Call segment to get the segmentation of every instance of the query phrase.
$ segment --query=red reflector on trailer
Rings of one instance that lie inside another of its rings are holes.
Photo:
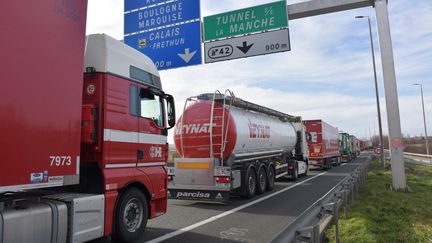
[[[230,177],[215,177],[216,182],[219,183],[230,183]]]

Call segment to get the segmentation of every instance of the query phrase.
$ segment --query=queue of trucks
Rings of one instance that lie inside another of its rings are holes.
[[[18,1],[1,2],[0,29],[3,33],[0,46],[2,70],[0,96],[0,142],[1,146],[0,177],[0,243],[28,242],[32,243],[63,242],[85,242],[105,236],[113,236],[117,242],[133,242],[142,237],[148,220],[167,213],[167,198],[227,201],[233,193],[249,198],[273,189],[276,180],[287,176],[294,179],[307,175],[310,165],[327,169],[342,162],[345,154],[351,159],[358,154],[358,142],[347,136],[347,150],[340,149],[337,129],[320,120],[304,121],[300,118],[237,98],[230,92],[223,94],[217,92],[191,97],[176,125],[174,98],[163,91],[160,76],[156,67],[148,57],[109,36],[101,34],[85,36],[87,0],[63,1],[54,0],[42,1],[26,1],[26,8],[31,10],[22,15],[22,3]],[[175,126],[174,142],[181,157],[175,160],[173,167],[166,167],[169,153],[168,130]]]

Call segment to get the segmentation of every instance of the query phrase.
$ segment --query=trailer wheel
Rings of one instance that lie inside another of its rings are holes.
[[[293,172],[292,179],[292,180],[296,181],[298,178],[299,177],[298,172],[298,165],[296,162],[295,164],[294,168],[295,167]]]
[[[267,177],[266,190],[269,191],[273,190],[274,188],[276,177],[275,170],[273,166],[269,166],[268,171]]]
[[[257,191],[256,189],[257,194],[261,194],[265,192],[266,188],[267,180],[267,174],[265,169],[264,166],[261,166],[259,169],[257,179]]]
[[[255,171],[252,167],[249,167],[247,171],[245,179],[245,183],[243,186],[243,191],[244,189],[243,196],[246,198],[251,198],[255,196],[256,189],[257,185],[257,181],[256,179],[257,177]]]
[[[332,167],[332,161],[329,159],[325,159],[326,165],[326,170],[330,170]]]
[[[129,189],[121,195],[116,209],[115,226],[115,236],[119,241],[129,243],[133,242],[137,240],[143,236],[146,226],[148,218],[148,205],[147,200],[143,193],[139,189],[135,188]]]

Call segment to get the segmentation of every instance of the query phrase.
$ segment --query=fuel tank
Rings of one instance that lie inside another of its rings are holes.
[[[218,103],[212,108],[212,102],[207,100],[200,100],[195,103],[187,107],[177,123],[174,134],[174,140],[176,148],[180,155],[186,158],[207,158],[209,157],[222,158],[225,162],[230,156],[241,157],[247,154],[259,154],[274,151],[289,152],[293,150],[297,141],[295,128],[289,121],[283,121],[277,117],[254,111],[233,106],[229,108]]]

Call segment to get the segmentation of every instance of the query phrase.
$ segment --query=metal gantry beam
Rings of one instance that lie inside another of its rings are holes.
[[[288,5],[287,8],[288,15],[290,20],[320,15],[330,13],[343,11],[365,7],[373,6],[374,2],[373,0],[312,0],[314,1],[309,1]]]
[[[406,190],[406,179],[405,175],[403,153],[404,147],[402,138],[399,109],[394,60],[391,37],[388,11],[387,4],[388,0],[314,0],[288,5],[287,8],[288,15],[290,20],[349,10],[359,8],[373,6],[375,9],[378,28],[378,33],[381,52],[381,59],[383,71],[384,86],[387,112],[387,117],[389,132],[393,186],[394,190]]]

